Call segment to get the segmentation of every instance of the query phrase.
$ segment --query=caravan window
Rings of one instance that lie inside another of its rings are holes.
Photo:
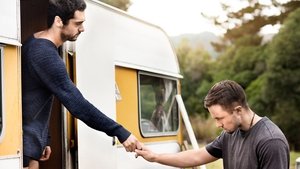
[[[2,104],[2,63],[3,53],[3,49],[0,45],[0,136],[2,135],[3,123],[3,119]]]
[[[177,103],[175,99],[175,95],[177,94],[177,80],[164,77],[157,76],[145,73],[139,73],[139,111],[140,115],[139,118],[140,122],[140,126],[143,136],[147,137],[147,136],[170,135],[176,135],[179,125],[179,113]]]

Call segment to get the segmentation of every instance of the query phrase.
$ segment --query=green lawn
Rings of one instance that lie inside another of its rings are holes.
[[[297,152],[291,151],[290,156],[290,169],[295,169],[295,161],[299,156],[300,158],[300,152]]]
[[[220,159],[216,161],[208,164],[206,165],[206,169],[222,169],[223,167],[222,163],[222,159]]]
[[[300,157],[300,152],[297,152],[291,151],[290,156],[290,169],[295,169],[295,162],[296,158]],[[218,160],[214,162],[206,165],[206,168],[209,169],[220,169],[224,168],[222,166],[222,160]]]

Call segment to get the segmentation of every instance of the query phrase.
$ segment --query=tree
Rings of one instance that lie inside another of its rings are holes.
[[[206,17],[213,19],[216,25],[218,25],[227,31],[224,36],[221,42],[213,42],[212,44],[218,52],[225,50],[227,46],[234,44],[239,38],[249,35],[253,36],[258,34],[263,26],[269,25],[282,24],[285,19],[289,13],[300,7],[300,1],[296,0],[292,0],[287,2],[283,4],[276,0],[270,0],[268,4],[263,4],[259,1],[246,0],[241,2],[247,2],[248,4],[247,6],[237,11],[233,11],[232,7],[224,2],[222,5],[224,10],[226,14],[225,20],[220,20],[221,16],[215,17]],[[278,10],[279,14],[274,14],[270,15],[266,13],[266,10],[271,10],[269,9]]]
[[[98,0],[100,1],[115,7],[120,9],[124,11],[127,11],[130,5],[131,5],[130,0]]]
[[[300,75],[300,45],[299,41],[300,37],[300,8],[291,14],[284,23],[282,28],[279,33],[275,36],[273,40],[270,44],[268,50],[269,55],[269,59],[267,62],[267,71],[266,73],[267,87],[265,90],[265,95],[269,97],[268,104],[273,108],[271,109],[273,117],[286,134],[288,139],[292,146],[292,148],[299,150],[300,148],[300,134],[299,136],[300,130],[299,126],[300,122]]]
[[[250,83],[263,74],[266,68],[265,57],[263,53],[265,46],[257,46],[261,39],[261,37],[257,36],[246,36],[241,38],[233,45],[227,48],[225,52],[219,56],[216,61],[216,65],[214,70],[213,77],[214,83],[225,79],[229,79],[237,81],[240,84],[246,89]]]
[[[181,82],[182,96],[186,106],[187,111],[191,114],[201,114],[207,117],[207,113],[204,113],[204,109],[203,102],[205,96],[210,86],[211,78],[210,71],[212,68],[212,59],[208,52],[203,49],[200,45],[193,49],[187,40],[182,40],[176,48],[176,52],[178,57],[180,68],[184,78]]]

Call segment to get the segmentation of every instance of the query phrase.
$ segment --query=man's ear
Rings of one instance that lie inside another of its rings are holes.
[[[59,16],[55,16],[54,23],[57,27],[62,28],[63,26],[63,22]]]
[[[239,114],[242,112],[242,106],[237,106],[233,109]]]

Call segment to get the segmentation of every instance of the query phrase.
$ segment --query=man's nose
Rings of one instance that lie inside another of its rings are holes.
[[[216,127],[221,128],[223,128],[223,124],[221,122],[217,121],[216,122]]]
[[[79,27],[79,31],[81,32],[85,32],[83,31],[85,30],[83,25]]]

